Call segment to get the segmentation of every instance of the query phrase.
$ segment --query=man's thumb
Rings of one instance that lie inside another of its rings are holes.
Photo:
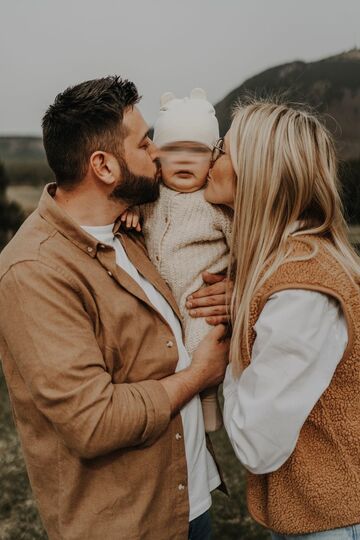
[[[227,327],[223,324],[219,324],[215,326],[212,331],[215,339],[219,340],[224,337],[225,333],[226,333]]]

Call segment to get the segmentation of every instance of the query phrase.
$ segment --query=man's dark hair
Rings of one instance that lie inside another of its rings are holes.
[[[135,105],[140,99],[135,84],[127,80],[123,80],[117,76],[109,76],[102,78],[83,82],[67,89],[56,96],[54,103],[47,110],[42,120],[43,136],[43,141],[48,162],[55,175],[57,184],[66,189],[70,189],[79,182],[86,174],[91,154],[98,149],[114,154],[117,158],[121,153],[121,144],[126,135],[122,122],[125,111]]]

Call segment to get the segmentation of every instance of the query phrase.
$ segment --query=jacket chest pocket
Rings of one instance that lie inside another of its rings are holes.
[[[170,329],[151,307],[132,297],[121,296],[116,304],[103,306],[103,310],[99,310],[99,331],[97,337],[98,344],[103,354],[106,370],[110,373],[113,383],[136,382],[148,379],[159,379],[173,372],[177,362],[177,354],[176,341]]]

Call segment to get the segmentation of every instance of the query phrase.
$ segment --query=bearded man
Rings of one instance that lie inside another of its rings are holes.
[[[120,216],[129,206],[155,200],[159,193],[157,150],[148,135],[148,128],[136,105],[140,98],[134,84],[115,76],[83,82],[59,94],[43,118],[43,140],[49,164],[57,182],[46,186],[38,206],[0,255],[0,348],[6,381],[32,487],[44,525],[51,540],[125,540],[208,538],[211,491],[221,484],[218,468],[207,446],[198,392],[222,381],[227,361],[228,344],[221,340],[225,326],[217,325],[201,343],[190,362],[184,347],[178,308],[168,287],[150,261],[140,234],[121,230]],[[225,284],[219,281],[208,288],[208,294],[225,310]],[[219,305],[206,310],[206,315],[219,315]]]

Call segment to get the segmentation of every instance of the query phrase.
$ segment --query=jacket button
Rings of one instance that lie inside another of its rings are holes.
[[[93,252],[93,248],[89,246],[88,248],[87,246],[87,250],[89,253]]]
[[[112,276],[112,272],[110,271],[108,271],[108,275],[111,277]]]
[[[185,489],[185,486],[184,485],[180,483],[178,486],[178,490],[181,491]]]
[[[173,341],[169,340],[166,342],[166,346],[169,348],[173,347],[174,344]]]
[[[175,437],[177,441],[178,440],[181,440],[182,439],[182,435],[180,433],[176,433]]]

